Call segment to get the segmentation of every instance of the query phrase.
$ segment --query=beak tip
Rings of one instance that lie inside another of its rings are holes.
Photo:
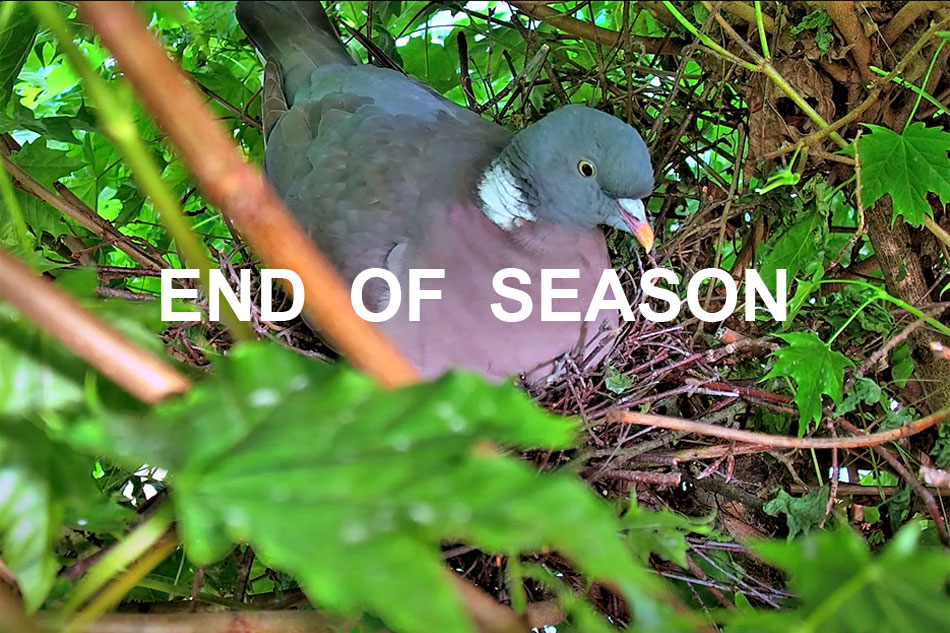
[[[655,237],[652,228],[649,224],[643,224],[634,231],[634,234],[637,240],[643,247],[647,253],[651,252],[653,249]]]

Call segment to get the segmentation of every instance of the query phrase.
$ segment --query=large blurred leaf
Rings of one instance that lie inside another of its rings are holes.
[[[925,214],[932,217],[933,212],[927,200],[928,191],[938,195],[942,204],[950,203],[950,159],[947,154],[950,149],[950,132],[940,128],[926,126],[921,121],[910,124],[901,134],[880,126],[865,124],[873,132],[859,140],[859,150],[862,167],[862,183],[863,203],[867,206],[874,204],[882,195],[889,194],[893,204],[893,220],[902,215],[906,222],[914,226],[922,226]]]
[[[209,562],[225,554],[234,541],[248,541],[268,564],[294,572],[310,596],[323,607],[349,612],[374,611],[397,630],[471,630],[444,571],[437,545],[444,540],[471,542],[493,552],[511,555],[552,547],[571,557],[581,570],[597,578],[611,578],[631,594],[635,604],[657,609],[645,591],[653,582],[626,551],[609,508],[572,475],[539,475],[519,459],[502,455],[494,443],[552,449],[570,447],[577,429],[574,421],[545,413],[513,386],[493,386],[470,374],[449,375],[434,383],[387,392],[353,370],[314,363],[274,346],[243,345],[218,364],[216,374],[178,401],[161,406],[152,419],[123,420],[116,416],[91,421],[77,430],[77,440],[98,443],[132,460],[171,468],[170,482],[186,547],[197,562]]]
[[[0,417],[0,558],[17,580],[29,610],[39,607],[53,583],[58,565],[52,549],[53,541],[64,519],[69,518],[84,529],[96,529],[118,525],[125,512],[97,491],[91,476],[92,460],[77,453],[64,444],[50,440],[44,433],[31,424],[8,417]]]
[[[912,524],[903,528],[880,554],[872,555],[864,541],[849,528],[843,527],[831,532],[819,532],[790,543],[775,541],[759,543],[753,547],[760,556],[788,573],[790,587],[800,600],[799,608],[783,611],[746,611],[727,628],[727,633],[784,633],[788,631],[850,633],[894,633],[946,631],[950,620],[950,601],[945,586],[950,578],[950,559],[945,552],[924,547],[919,544],[920,528]]]

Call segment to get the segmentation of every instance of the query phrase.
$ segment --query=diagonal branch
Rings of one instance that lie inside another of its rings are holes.
[[[166,262],[135,245],[130,239],[74,196],[60,196],[45,187],[5,155],[2,155],[3,166],[19,188],[58,210],[64,215],[72,219],[107,243],[114,245],[139,264],[148,269],[157,271],[168,266]]]
[[[623,33],[594,25],[566,15],[548,7],[542,2],[534,2],[509,0],[508,4],[514,6],[530,17],[540,20],[558,28],[569,35],[610,47],[617,47],[621,45],[623,40]],[[651,38],[637,38],[637,42],[643,43],[644,51],[648,53],[667,55],[676,55],[681,52],[683,43],[675,40]]]
[[[65,345],[70,350],[143,402],[155,403],[172,395],[183,393],[189,386],[188,380],[181,374],[148,352],[141,349],[46,280],[36,275],[25,265],[0,248],[0,298],[8,301],[34,323]]]
[[[950,418],[950,408],[945,408],[915,421],[891,430],[865,435],[850,437],[804,438],[767,434],[728,428],[716,425],[692,421],[679,418],[615,410],[608,413],[607,417],[608,421],[669,429],[690,432],[757,446],[791,449],[816,449],[855,448],[876,446],[914,435]]]
[[[81,3],[81,11],[114,55],[129,81],[176,148],[205,195],[239,230],[250,246],[269,267],[293,270],[299,275],[306,290],[304,301],[305,310],[315,323],[350,360],[385,385],[397,387],[417,380],[415,371],[393,345],[372,324],[359,318],[351,305],[349,291],[330,263],[315,247],[307,234],[289,213],[272,188],[264,182],[258,171],[246,163],[234,141],[207,108],[205,101],[181,69],[169,59],[130,4],[98,1]]]

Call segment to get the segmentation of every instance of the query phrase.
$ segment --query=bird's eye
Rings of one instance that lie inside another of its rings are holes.
[[[583,177],[588,178],[593,177],[596,172],[596,169],[593,163],[585,159],[579,161],[577,167],[579,172]]]

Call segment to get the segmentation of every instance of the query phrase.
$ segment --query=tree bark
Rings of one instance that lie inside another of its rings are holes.
[[[874,206],[866,210],[868,233],[883,273],[888,293],[924,310],[932,302],[920,260],[912,245],[912,228],[900,219],[891,226],[892,208],[891,198],[884,196]],[[927,409],[932,412],[950,404],[950,364],[935,357],[930,348],[930,342],[940,339],[925,327],[917,330],[910,338],[916,365],[915,378],[919,383],[926,397]]]

